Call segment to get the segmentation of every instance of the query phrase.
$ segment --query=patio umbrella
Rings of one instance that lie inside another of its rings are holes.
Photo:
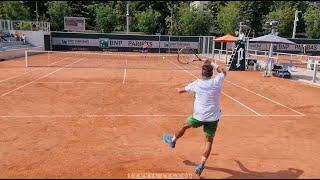
[[[249,42],[262,43],[266,43],[270,44],[269,57],[267,64],[266,73],[267,77],[268,75],[268,70],[271,70],[272,64],[272,62],[273,44],[297,44],[285,38],[283,38],[273,34],[269,34],[260,37],[254,38],[249,40]],[[269,69],[268,67],[269,65]],[[270,74],[270,71],[269,72]]]
[[[213,41],[220,42],[233,42],[238,41],[238,38],[233,36],[229,34],[228,34],[224,36],[223,36],[213,40]]]
[[[285,38],[283,38],[273,34],[269,34],[267,35],[261,36],[256,38],[250,39],[249,42],[264,43],[281,44],[297,44]]]
[[[227,45],[227,43],[233,42],[239,41],[238,40],[238,38],[233,36],[229,34],[226,35],[221,37],[220,37],[216,39],[211,40],[213,41],[222,43],[221,44],[221,51],[220,50],[219,55],[220,57],[220,52],[221,52],[223,48],[223,43],[226,43],[226,47]],[[226,48],[226,65],[227,63],[227,56],[228,58],[227,54],[227,46]]]

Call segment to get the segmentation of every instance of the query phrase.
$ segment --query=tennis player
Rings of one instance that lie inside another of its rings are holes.
[[[205,163],[210,155],[211,150],[213,141],[219,120],[221,116],[220,101],[220,96],[223,85],[224,80],[226,76],[226,70],[218,65],[207,60],[202,67],[202,79],[198,79],[191,83],[186,86],[187,87],[177,89],[179,93],[191,92],[195,93],[194,108],[193,115],[189,116],[186,121],[184,125],[171,137],[170,135],[166,134],[163,135],[163,140],[168,144],[170,148],[174,148],[176,143],[178,139],[182,137],[187,129],[192,128],[197,128],[203,126],[203,132],[206,138],[206,147],[205,151],[202,156],[201,163],[197,165],[195,169],[195,173],[200,176],[204,168]],[[214,68],[218,73],[213,79],[212,77]]]
[[[143,47],[143,52],[146,53],[147,51],[148,46],[149,47],[148,43],[145,41],[144,40]]]

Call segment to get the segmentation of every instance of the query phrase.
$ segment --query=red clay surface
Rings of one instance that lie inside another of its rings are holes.
[[[55,63],[56,67],[26,67],[23,58],[0,62],[0,178],[125,178],[153,172],[164,176],[168,173],[183,173],[192,178],[199,178],[193,174],[195,163],[199,163],[204,147],[202,128],[188,130],[183,138],[178,141],[175,149],[171,150],[162,141],[163,133],[173,133],[193,111],[193,102],[194,98],[192,94],[178,94],[175,88],[184,86],[200,76],[199,65],[179,65],[174,56],[161,57],[127,53],[100,57],[89,56],[52,56],[49,62],[44,55],[30,56],[28,60],[38,66]],[[223,116],[220,121],[214,142],[211,156],[201,177],[206,178],[320,178],[319,138],[320,134],[320,88],[274,77],[263,77],[262,72],[244,71],[246,72],[228,72],[221,98]]]

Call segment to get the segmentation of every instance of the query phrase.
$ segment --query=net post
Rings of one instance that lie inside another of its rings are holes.
[[[158,52],[160,55],[160,50],[161,46],[160,47],[161,43],[161,33],[160,31],[159,38],[159,51],[158,49],[159,52]]]
[[[213,35],[212,38],[212,55],[214,59],[215,54],[214,49],[215,51],[215,40],[214,42],[215,37]]]
[[[28,53],[26,49],[25,51],[25,64],[27,68],[28,66]]]
[[[313,79],[313,83],[317,82],[316,81],[316,76],[317,72],[318,62],[317,60],[314,60],[314,67],[313,65],[314,70]]]
[[[226,51],[225,49],[226,55],[226,65],[228,62],[228,56],[227,43],[226,44]]]
[[[257,54],[257,50],[255,50],[255,57],[258,61]]]
[[[208,36],[207,41],[208,39],[207,48],[207,53],[205,54],[210,54],[210,36]]]

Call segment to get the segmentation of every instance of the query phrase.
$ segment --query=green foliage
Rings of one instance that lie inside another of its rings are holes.
[[[252,28],[252,32],[259,32],[262,30],[263,18],[266,15],[270,12],[271,4],[272,6],[271,1],[242,1],[240,5],[240,16],[243,17],[244,20],[249,20],[249,23],[246,25],[248,25]]]
[[[124,1],[121,1],[117,2],[114,6],[114,10],[118,20],[115,26],[114,30],[117,31],[126,31],[126,12],[127,14],[126,6],[126,2]],[[130,16],[129,17],[130,19]]]
[[[227,1],[209,1],[208,4],[208,9],[210,12],[212,16],[212,26],[210,31],[216,34],[217,34],[218,30],[219,32],[217,20],[218,13],[227,3]]]
[[[116,25],[118,20],[116,15],[114,9],[108,5],[102,5],[96,8],[96,16],[95,21],[97,30],[101,32],[108,33],[109,33],[114,30],[114,28]]]
[[[29,20],[30,16],[29,15],[29,8],[24,5],[21,1],[4,1],[0,2],[0,19],[20,20]]]
[[[229,1],[227,5],[221,8],[217,15],[217,23],[218,33],[221,34],[230,34],[235,35],[235,32],[238,28],[238,23],[241,18],[241,14],[240,7],[241,2],[237,1]]]
[[[299,20],[297,23],[296,32],[305,32],[305,28],[304,23],[305,25],[304,19],[302,15],[303,14],[306,12],[308,5],[308,1],[274,1],[272,4],[271,11],[275,11],[279,9],[289,8],[289,6],[292,10],[293,14],[292,16],[294,20],[294,14],[295,10],[298,10],[302,12],[298,14]],[[292,34],[292,30],[291,28],[291,32]],[[292,23],[293,25],[293,20]]]
[[[207,35],[211,33],[222,35],[228,33],[233,34],[238,28],[239,20],[249,20],[249,26],[257,33],[270,33],[262,28],[267,20],[276,19],[280,21],[278,32],[282,36],[291,37],[295,10],[303,11],[299,15],[296,33],[308,31],[309,37],[316,37],[316,33],[318,28],[317,23],[319,18],[313,15],[314,12],[310,10],[314,3],[307,1],[214,1],[209,1],[208,6],[209,13],[202,12],[199,10],[190,10],[190,1],[129,1],[130,7],[129,11],[130,31],[143,31],[147,33],[153,33],[161,31],[162,34],[190,35]],[[89,1],[85,0],[79,1],[74,0],[70,1],[37,1],[39,15],[41,20],[50,21],[52,30],[63,30],[63,16],[76,16],[85,17],[86,21],[86,29],[97,29],[103,32],[122,31],[126,31],[126,5],[127,1]],[[36,1],[0,1],[0,19],[25,20],[36,20]],[[173,8],[173,17],[171,17],[171,8]],[[171,28],[171,18],[173,23]],[[307,17],[308,22],[305,22]]]
[[[50,1],[52,2],[48,2],[48,9],[47,13],[48,13],[50,19],[51,27],[54,30],[63,30],[64,26],[64,17],[66,16],[70,16],[72,12],[71,9],[66,1]]]
[[[279,8],[274,11],[271,12],[265,17],[264,22],[275,20],[279,21],[279,24],[277,28],[277,32],[279,33],[279,36],[288,37],[286,38],[291,37],[293,28],[294,14],[294,10],[292,7],[288,6],[284,6],[281,8]],[[266,34],[267,32],[269,33],[272,31],[270,30],[266,30]]]
[[[305,12],[303,16],[305,20],[306,28],[306,32],[308,37],[311,38],[320,38],[320,9],[318,8],[308,8],[306,12]]]
[[[156,11],[152,10],[154,9],[149,8],[148,10],[140,12],[135,13],[135,15],[134,15],[137,20],[137,27],[138,31],[140,31],[148,34],[152,34],[155,32],[156,32],[158,24],[158,20],[160,16],[160,13]]]
[[[209,13],[205,13],[201,10],[192,8],[190,8],[188,4],[184,4],[177,8],[179,9],[178,10],[177,15],[174,17],[172,30],[173,34],[178,35],[187,35],[191,36],[202,35],[208,35],[212,24],[213,16]],[[167,25],[170,29],[170,18],[167,18]]]

